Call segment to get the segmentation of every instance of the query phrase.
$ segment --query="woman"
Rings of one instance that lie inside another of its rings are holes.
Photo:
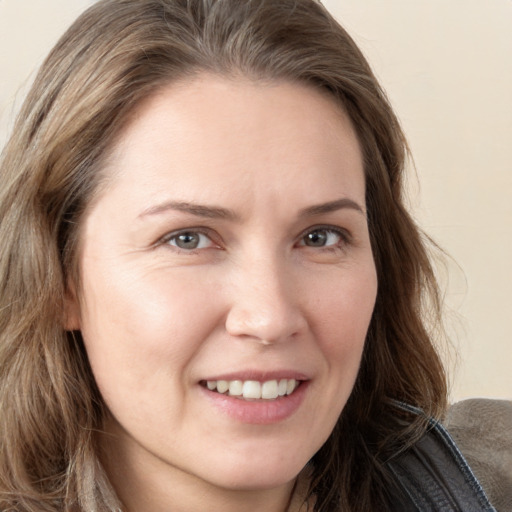
[[[102,0],[85,12],[62,38],[45,62],[23,107],[1,163],[1,399],[0,509],[23,511],[251,510],[262,511],[408,510],[425,502],[440,510],[445,504],[415,486],[425,473],[414,468],[414,454],[453,447],[431,418],[440,418],[446,406],[445,376],[426,324],[440,315],[437,289],[422,235],[402,206],[402,180],[407,147],[396,118],[364,58],[349,36],[316,1]],[[493,511],[464,461],[457,455],[446,460],[445,473],[462,478],[450,499]],[[426,436],[430,425],[438,434]]]

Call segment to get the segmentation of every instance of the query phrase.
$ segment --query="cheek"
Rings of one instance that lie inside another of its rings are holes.
[[[186,417],[185,393],[190,379],[190,364],[216,325],[216,316],[210,301],[205,301],[205,290],[186,279],[168,278],[161,274],[158,279],[126,271],[131,279],[124,279],[125,273],[115,271],[110,273],[108,280],[96,274],[91,276],[84,292],[84,306],[82,322],[82,334],[93,374],[106,405],[114,416],[124,424],[131,425],[146,424],[148,418],[165,418],[170,429],[178,428],[182,417]]]
[[[84,290],[84,303],[82,319],[82,332],[93,371],[98,381],[103,380],[103,375],[109,382],[113,374],[127,385],[133,383],[150,382],[153,375],[170,374],[177,377],[216,325],[217,317],[212,301],[204,301],[205,290],[188,279],[174,275],[172,280],[161,275],[157,279],[147,275],[141,276],[131,271],[121,272],[111,272],[107,280],[96,274],[88,280]]]
[[[341,272],[324,282],[322,294],[316,289],[316,300],[313,308],[315,312],[313,330],[316,334],[315,338],[324,362],[322,375],[318,382],[318,393],[310,412],[313,417],[324,419],[318,423],[318,432],[317,439],[323,443],[331,433],[353,389],[359,370],[367,332],[373,311],[375,301],[377,286],[373,265],[369,265],[364,272]],[[314,445],[315,450],[321,446]]]
[[[371,320],[377,292],[377,281],[373,265],[369,265],[364,272],[348,274],[342,279],[332,281],[332,286],[327,289],[317,307],[318,314],[317,323],[319,335],[317,341],[323,354],[326,365],[325,397],[330,397],[329,412],[330,420],[326,422],[333,425],[337,420],[351,393],[359,371],[368,328]]]
[[[356,273],[347,273],[338,279],[333,278],[326,286],[322,293],[317,292],[317,302],[315,306],[318,327],[323,331],[322,340],[324,347],[334,355],[338,353],[343,356],[353,351],[358,352],[362,349],[373,311],[377,292],[377,280],[373,265],[368,265]]]

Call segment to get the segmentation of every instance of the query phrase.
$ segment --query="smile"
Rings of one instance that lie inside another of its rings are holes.
[[[279,380],[272,380],[261,382],[253,380],[245,380],[247,381],[238,380],[226,381],[228,380],[205,381],[204,385],[211,391],[230,396],[248,400],[274,400],[280,397],[291,395],[302,382],[295,379],[281,379]]]

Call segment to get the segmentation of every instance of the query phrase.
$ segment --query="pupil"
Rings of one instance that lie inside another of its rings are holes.
[[[186,249],[196,249],[199,244],[199,235],[192,233],[184,233],[177,237],[177,242],[178,247]]]
[[[319,231],[314,231],[308,234],[306,242],[308,246],[313,246],[317,247],[324,246],[327,240],[327,235],[325,231],[323,231],[317,230]]]

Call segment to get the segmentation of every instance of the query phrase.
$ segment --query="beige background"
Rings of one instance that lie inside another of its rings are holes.
[[[453,385],[452,399],[474,396],[512,397],[512,131],[512,0],[324,0],[325,4],[360,44],[388,93],[408,135],[416,163],[417,175],[411,173],[411,206],[420,223],[451,256],[447,272],[441,272],[446,288],[449,330],[459,354],[457,367],[450,361]],[[15,112],[36,68],[57,38],[80,11],[93,2],[87,0],[0,0],[0,146],[4,143]]]

